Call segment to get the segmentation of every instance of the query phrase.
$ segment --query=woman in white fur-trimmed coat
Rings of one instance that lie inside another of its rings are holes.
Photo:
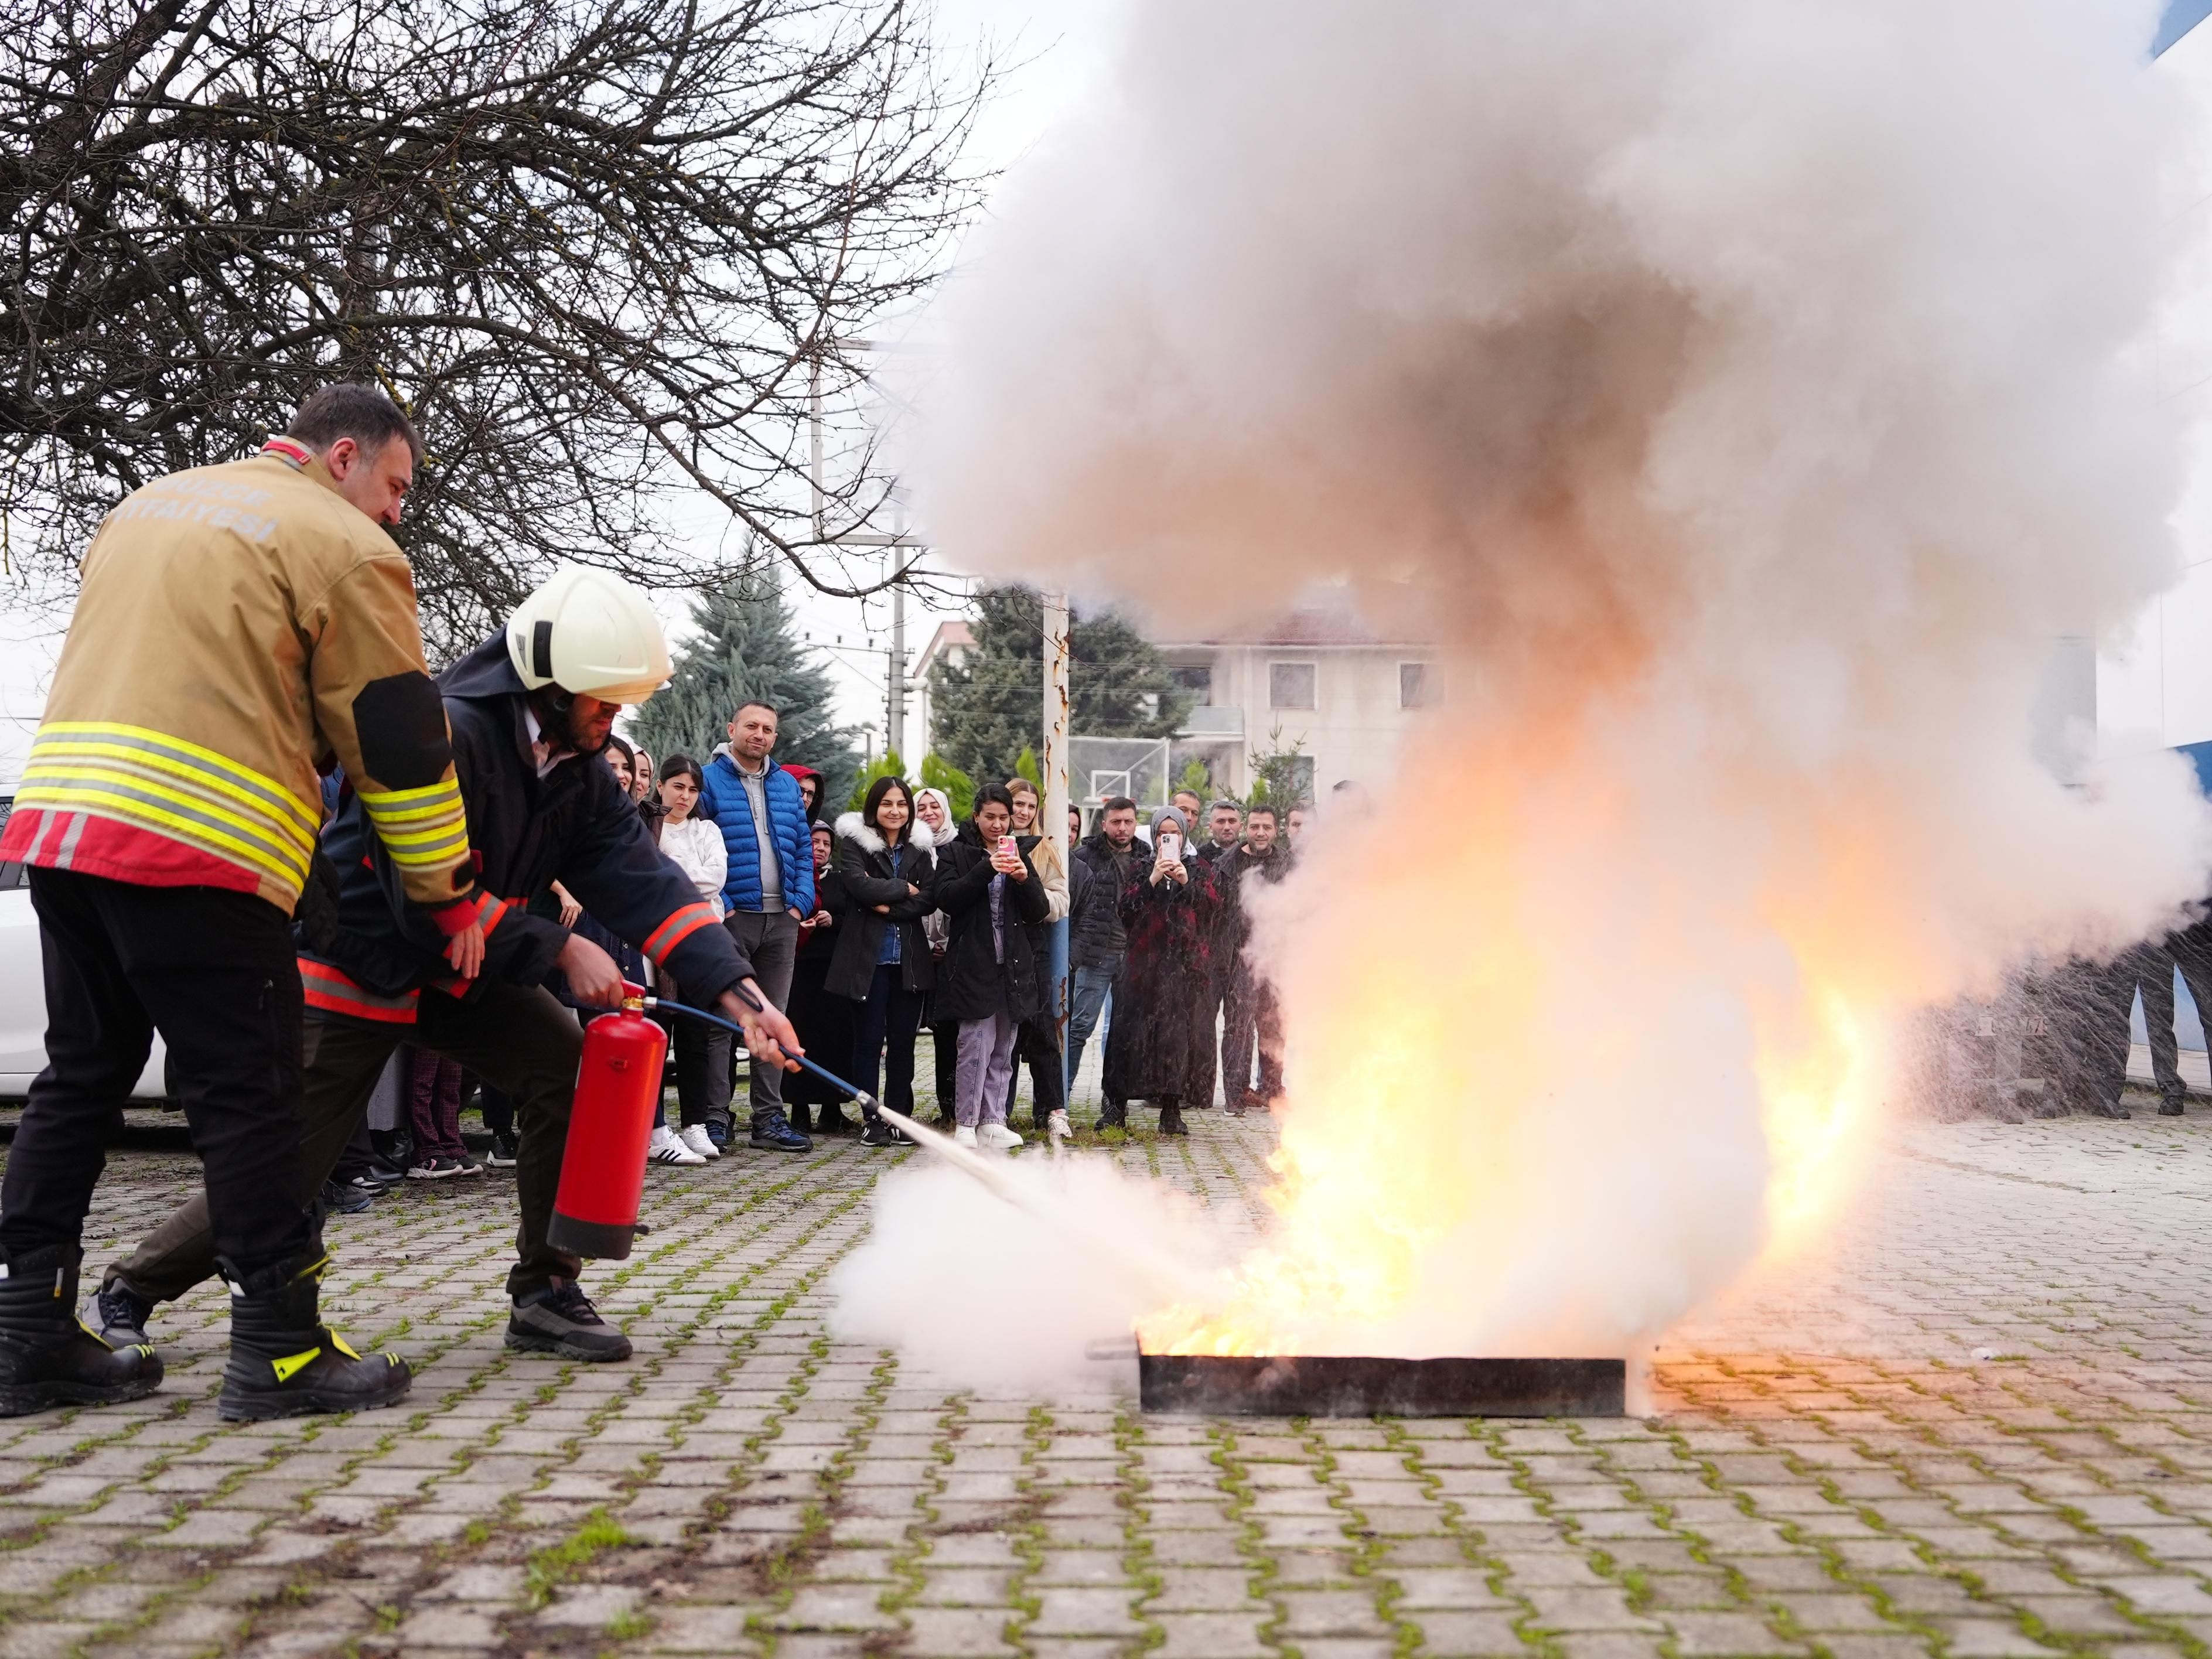
[[[890,1109],[912,1116],[915,1041],[926,997],[934,981],[933,960],[921,920],[936,908],[933,835],[915,817],[912,793],[902,780],[887,775],[872,785],[860,811],[843,813],[835,823],[834,866],[852,903],[825,983],[825,989],[858,1002],[852,1080],[877,1095]],[[867,1112],[862,1143],[873,1146],[898,1145],[902,1139],[876,1115]],[[878,1082],[886,1044],[890,1051],[887,1073]]]

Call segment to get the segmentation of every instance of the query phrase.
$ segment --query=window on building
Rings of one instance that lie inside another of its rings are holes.
[[[1170,672],[1175,684],[1181,690],[1189,693],[1195,706],[1209,706],[1212,703],[1212,668],[1211,665],[1175,665]]]
[[[1415,708],[1427,706],[1430,699],[1429,665],[1420,662],[1401,662],[1399,666],[1401,708]]]
[[[1269,665],[1269,707],[1279,709],[1314,709],[1316,706],[1316,665],[1311,663],[1275,662]]]

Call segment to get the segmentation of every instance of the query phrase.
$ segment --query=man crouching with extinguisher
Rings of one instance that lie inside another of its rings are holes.
[[[547,1242],[584,1037],[576,1020],[541,983],[557,966],[580,1002],[613,1008],[624,994],[617,964],[600,947],[526,908],[557,878],[594,917],[742,1026],[756,1062],[786,1064],[777,1048],[799,1048],[791,1025],[764,998],[749,1005],[735,994],[741,984],[757,999],[750,965],[684,872],[661,854],[611,769],[597,762],[621,707],[643,702],[671,674],[662,629],[643,592],[606,572],[566,565],[523,602],[505,629],[438,677],[478,881],[485,966],[475,981],[453,980],[434,920],[406,896],[392,855],[374,834],[357,799],[344,799],[322,839],[339,879],[335,927],[299,951],[307,1006],[301,1170],[304,1196],[318,1193],[360,1122],[381,1070],[403,1040],[449,1056],[512,1097],[519,1109],[519,1260],[509,1275],[508,1347],[589,1362],[627,1359],[629,1340],[602,1321],[576,1281],[581,1262]],[[86,1320],[113,1343],[139,1343],[153,1304],[179,1297],[216,1268],[204,1199],[196,1195],[109,1270]]]

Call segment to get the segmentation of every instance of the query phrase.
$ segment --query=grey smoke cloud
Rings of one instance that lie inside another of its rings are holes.
[[[2071,793],[2029,754],[2028,707],[2054,638],[2109,634],[2174,577],[2178,428],[2144,362],[2161,276],[2159,161],[2177,112],[2144,63],[2154,7],[2062,0],[1330,7],[1137,6],[1109,97],[1021,177],[940,312],[945,338],[911,458],[922,520],[953,561],[1206,623],[1264,619],[1316,584],[1337,584],[1384,627],[1412,616],[1443,640],[1448,702],[1407,734],[1395,811],[1332,830],[1263,918],[1294,1033],[1280,1223],[1231,1299],[1269,1341],[1431,1352],[1620,1351],[1725,1282],[1788,1224],[1837,1201],[1882,1099],[1888,1038],[1914,1006],[1985,986],[2026,951],[2111,947],[2152,929],[2205,890],[2207,811],[2172,757],[2106,754]]]

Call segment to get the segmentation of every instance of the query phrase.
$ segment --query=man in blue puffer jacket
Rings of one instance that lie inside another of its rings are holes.
[[[800,921],[816,910],[811,837],[803,796],[796,781],[769,757],[778,735],[779,713],[766,704],[748,702],[738,709],[727,726],[728,742],[716,748],[695,814],[717,825],[727,848],[724,923],[752,966],[758,988],[780,1011],[788,1001]],[[781,1098],[781,1073],[771,1066],[750,1067],[751,1146],[758,1150],[811,1151],[811,1141],[789,1126]]]

